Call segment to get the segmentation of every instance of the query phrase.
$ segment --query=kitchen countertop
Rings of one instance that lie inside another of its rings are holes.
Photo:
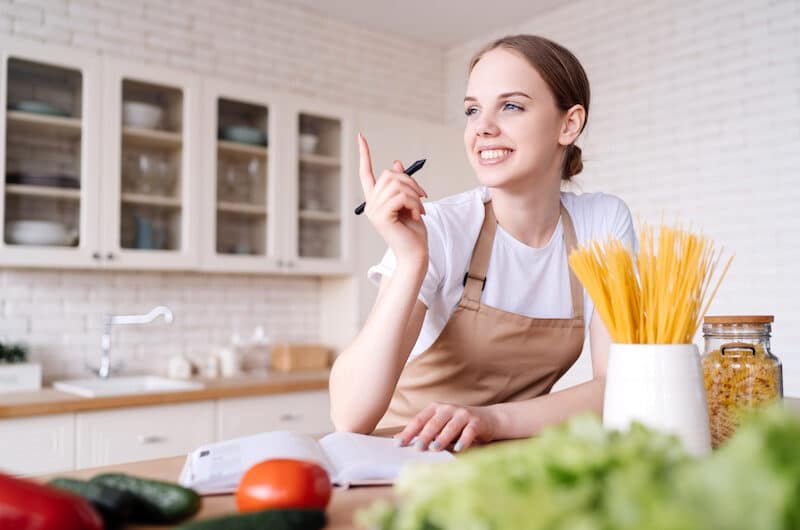
[[[208,379],[196,379],[205,385],[201,389],[182,391],[170,391],[154,393],[87,398],[56,390],[50,387],[37,391],[0,394],[0,419],[126,407],[166,404],[217,399],[264,395],[313,390],[323,390],[328,388],[329,370],[324,370],[287,373],[271,373],[263,375],[244,375],[230,378]]]
[[[386,486],[379,487],[361,487],[346,489],[335,488],[331,501],[326,511],[328,518],[327,530],[354,530],[358,528],[353,522],[353,515],[359,510],[367,507],[379,499],[394,500],[393,488]],[[185,455],[173,457],[59,473],[58,475],[86,479],[103,472],[121,472],[175,483],[185,460]],[[202,509],[194,516],[195,520],[236,513],[235,499],[233,494],[203,497]],[[800,414],[800,398],[785,398],[785,404]],[[163,526],[158,527],[138,525],[129,525],[124,528],[133,530],[141,529],[168,528]],[[388,435],[396,431],[381,431],[378,435]],[[38,478],[44,481],[56,475]]]
[[[331,501],[326,511],[328,518],[328,524],[325,528],[331,530],[348,530],[357,528],[352,521],[353,515],[357,510],[368,506],[377,499],[393,499],[392,487],[387,486],[361,487],[347,489],[335,488]],[[86,479],[103,472],[121,472],[144,477],[172,482],[176,482],[186,457],[180,456],[145,461],[66,472],[39,478],[37,480],[48,480],[56,476]],[[206,519],[217,516],[235,514],[236,510],[235,497],[230,495],[203,496],[202,508],[192,520]],[[126,525],[125,530],[171,528],[166,526]]]

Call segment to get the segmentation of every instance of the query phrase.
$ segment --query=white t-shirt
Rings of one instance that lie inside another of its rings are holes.
[[[490,199],[490,190],[484,186],[433,202],[424,203],[427,215],[423,216],[428,235],[429,265],[418,298],[428,307],[419,337],[410,355],[409,360],[428,349],[440,334],[462,296],[463,282],[484,217],[484,203]],[[488,267],[485,288],[482,294],[482,303],[502,310],[539,318],[567,318],[572,316],[568,266],[561,218],[547,246],[539,248],[530,247],[518,241],[498,224]],[[595,239],[605,240],[609,235],[638,248],[630,212],[626,204],[618,197],[601,193],[586,193],[579,195],[562,191],[561,200],[572,218],[579,246]],[[388,250],[379,264],[369,268],[368,278],[377,284],[383,275],[391,276],[396,268],[396,260],[392,251]],[[584,306],[585,324],[587,331],[594,306],[584,290]]]

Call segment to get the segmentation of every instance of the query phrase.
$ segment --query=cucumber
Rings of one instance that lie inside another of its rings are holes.
[[[91,478],[90,483],[98,484],[128,492],[136,498],[133,506],[130,521],[142,523],[167,524],[175,523],[187,518],[196,513],[200,508],[201,500],[198,494],[193,490],[185,488],[173,483],[147,479],[121,473],[105,473]]]
[[[314,509],[270,509],[261,511],[230,515],[197,521],[180,526],[174,530],[318,530],[324,527],[327,521],[324,510]]]
[[[48,484],[80,496],[87,500],[95,507],[102,517],[105,530],[112,530],[120,527],[129,517],[136,501],[135,497],[128,492],[100,484],[72,478],[57,478],[52,480]]]

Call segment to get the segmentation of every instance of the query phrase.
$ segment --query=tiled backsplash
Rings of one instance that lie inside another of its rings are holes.
[[[145,313],[157,305],[167,305],[174,313],[174,323],[167,324],[160,318],[149,324],[114,327],[112,338],[112,361],[124,361],[124,371],[154,371],[165,374],[168,358],[182,353],[201,360],[230,343],[232,334],[237,333],[247,342],[257,326],[262,326],[271,341],[313,341],[318,339],[320,325],[318,280],[306,278],[277,278],[252,275],[234,276],[192,273],[157,273],[5,270],[0,272],[2,291],[0,299],[0,337],[6,340],[21,341],[31,345],[31,360],[43,362],[44,379],[86,375],[85,363],[98,363],[104,316],[109,313],[120,314]],[[244,360],[252,367],[264,366],[264,359],[251,357]]]

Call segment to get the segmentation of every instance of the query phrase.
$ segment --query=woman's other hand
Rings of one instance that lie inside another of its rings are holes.
[[[495,438],[495,420],[488,407],[480,407],[464,406],[435,402],[429,405],[414,417],[400,434],[394,437],[401,446],[408,445],[413,442],[414,447],[421,450],[426,449],[437,451],[448,448],[452,443],[454,451],[459,452],[469,447],[477,442],[482,443],[490,441]]]
[[[427,261],[427,232],[421,217],[426,212],[420,197],[427,197],[426,193],[413,177],[406,175],[400,161],[395,161],[391,169],[383,171],[380,179],[376,181],[373,171],[369,147],[364,137],[359,134],[359,148],[360,156],[359,175],[366,203],[365,214],[400,262],[406,259],[415,259]]]

